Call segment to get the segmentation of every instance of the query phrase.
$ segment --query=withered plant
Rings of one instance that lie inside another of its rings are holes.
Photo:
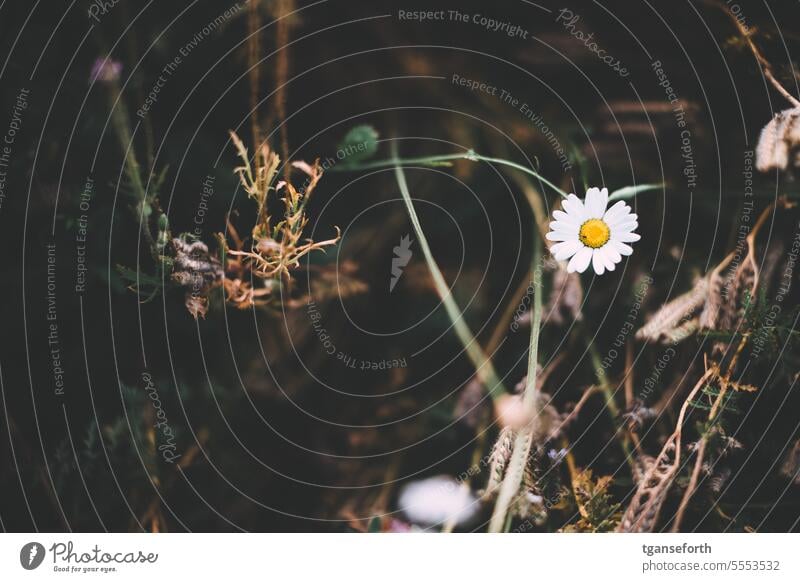
[[[242,242],[233,229],[231,233],[235,246],[231,249],[223,236],[219,237],[224,255],[232,257],[228,266],[235,277],[225,283],[229,301],[241,307],[246,307],[270,295],[280,281],[290,282],[290,272],[300,267],[300,259],[315,250],[321,250],[338,242],[341,234],[337,226],[335,238],[317,242],[302,237],[308,222],[306,206],[322,175],[322,170],[317,160],[312,165],[302,162],[293,162],[290,166],[303,172],[308,177],[304,186],[300,191],[288,181],[276,181],[281,159],[265,142],[261,144],[252,164],[246,147],[242,141],[233,131],[231,137],[242,163],[235,170],[248,197],[257,203],[257,214],[249,242]],[[277,196],[283,204],[282,215],[275,217],[270,212],[270,205]],[[258,285],[247,282],[246,276],[247,271],[262,282]]]

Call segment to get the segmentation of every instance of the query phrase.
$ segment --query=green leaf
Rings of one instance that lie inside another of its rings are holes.
[[[618,189],[611,193],[608,199],[609,203],[615,201],[629,199],[633,198],[640,193],[647,191],[661,189],[666,185],[662,183],[657,184],[644,184],[636,186],[629,186]]]
[[[372,157],[377,152],[378,146],[377,141],[379,133],[372,126],[364,124],[353,127],[345,136],[343,140],[338,147],[337,158],[342,159],[344,165],[359,163]]]

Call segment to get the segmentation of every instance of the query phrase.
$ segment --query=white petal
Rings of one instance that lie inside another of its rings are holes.
[[[562,221],[556,221],[550,223],[550,230],[558,231],[563,232],[573,232],[577,234],[579,227],[579,223],[569,223]]]
[[[610,242],[614,247],[617,252],[624,256],[629,256],[633,253],[633,249],[628,245],[613,239]]]
[[[596,197],[599,193],[599,189],[595,187],[587,189],[584,199],[584,205],[588,214],[589,212],[593,210]]]
[[[570,224],[574,224],[579,225],[580,223],[579,221],[565,212],[561,210],[555,210],[553,213],[553,217],[555,221]]]
[[[608,223],[610,223],[630,212],[630,207],[623,201],[618,201],[610,208],[606,212],[603,218]]]
[[[574,194],[569,194],[568,198],[562,201],[562,206],[567,213],[577,222],[582,222],[585,220],[586,216],[584,205],[582,201]]]
[[[610,227],[612,233],[626,232],[630,232],[634,230],[638,227],[638,222],[634,221],[632,222],[628,222],[616,224]]]
[[[587,218],[597,218],[596,213],[599,206],[599,202],[598,198],[600,194],[599,188],[591,188],[587,191],[584,203]]]
[[[604,252],[609,258],[613,263],[617,263],[621,261],[622,257],[615,247],[611,244],[607,244],[602,247]]]
[[[568,264],[567,269],[568,272],[576,272],[581,273],[586,270],[592,258],[592,249],[588,247],[583,247],[571,258]]]
[[[599,212],[597,218],[602,218],[606,211],[608,203],[608,188],[602,188],[599,193],[598,197],[599,205],[600,203]]]
[[[631,212],[626,212],[625,214],[621,214],[612,218],[609,224],[619,224],[623,222],[634,222],[639,220],[639,216]]]
[[[577,240],[577,236],[576,233],[572,233],[557,231],[551,231],[546,234],[546,239],[552,241],[564,241]]]
[[[600,253],[606,268],[609,271],[615,271],[615,264],[621,260],[621,256],[614,250],[612,246],[607,244],[600,249],[598,249]]]
[[[587,214],[587,218],[602,218],[606,210],[608,195],[607,189],[601,190],[597,188],[592,188],[587,191],[586,201],[585,205]]]
[[[613,215],[609,218],[605,220],[609,226],[613,226],[617,224],[628,222],[637,221],[637,216],[627,211]]]
[[[630,232],[624,232],[620,233],[615,233],[612,239],[622,242],[626,243],[635,242],[641,239],[641,237],[639,234]]]
[[[571,257],[584,246],[579,240],[569,240],[571,241],[560,242],[555,244],[550,247],[550,251],[554,258],[559,261],[566,260]]]
[[[592,257],[592,265],[594,270],[597,275],[602,275],[605,270],[605,264],[602,256],[601,249],[594,249]]]

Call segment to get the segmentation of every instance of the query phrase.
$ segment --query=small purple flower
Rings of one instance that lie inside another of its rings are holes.
[[[119,80],[122,69],[122,63],[108,58],[97,58],[92,67],[90,77],[90,82],[98,81],[103,82],[113,82]]]
[[[562,448],[561,450],[551,449],[548,452],[548,457],[556,464],[560,463],[566,456],[567,450]]]

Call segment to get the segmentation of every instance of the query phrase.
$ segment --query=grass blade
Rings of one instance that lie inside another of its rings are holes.
[[[397,182],[407,209],[411,222],[438,292],[455,331],[474,367],[478,378],[484,385],[492,398],[496,398],[506,391],[494,368],[490,359],[486,356],[469,328],[446,283],[442,274],[435,261],[413,205],[404,173],[397,155],[396,144],[392,144],[392,156]]]

